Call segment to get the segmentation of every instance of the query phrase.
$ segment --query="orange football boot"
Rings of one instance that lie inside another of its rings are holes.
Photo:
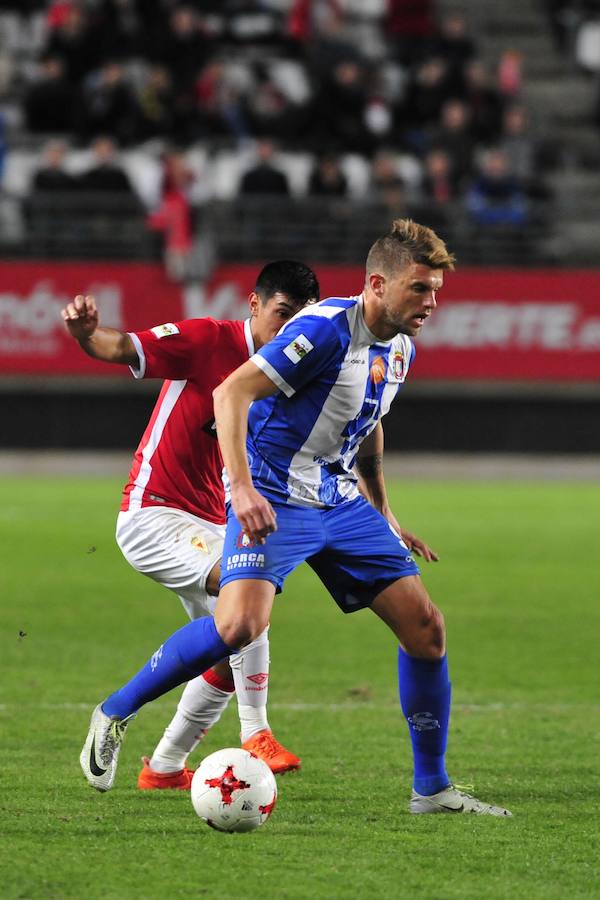
[[[277,741],[270,730],[265,729],[255,734],[242,744],[242,748],[254,754],[265,762],[274,774],[279,774],[299,769],[302,761]]]
[[[194,774],[193,770],[187,768],[171,773],[160,773],[153,771],[150,767],[150,759],[147,757],[142,757],[143,767],[138,777],[138,788],[142,790],[171,789],[190,790],[192,778]]]

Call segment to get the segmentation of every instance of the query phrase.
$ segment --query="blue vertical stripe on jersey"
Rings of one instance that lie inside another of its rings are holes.
[[[262,348],[255,358],[257,365],[267,367],[286,384],[286,391],[253,403],[249,416],[248,452],[254,482],[269,499],[316,506],[332,506],[356,496],[356,481],[352,469],[359,445],[387,411],[405,376],[413,356],[411,341],[402,334],[387,342],[377,340],[364,323],[361,297],[329,299],[296,315],[271,343]],[[403,366],[398,367],[397,356],[404,360]]]

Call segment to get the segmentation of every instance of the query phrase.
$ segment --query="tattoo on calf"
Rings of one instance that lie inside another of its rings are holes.
[[[363,478],[374,478],[383,470],[383,458],[382,454],[374,454],[374,455],[363,457],[357,459],[357,467],[360,474]]]

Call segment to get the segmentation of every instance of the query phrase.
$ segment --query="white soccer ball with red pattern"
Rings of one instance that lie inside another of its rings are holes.
[[[191,800],[197,815],[214,829],[226,832],[245,832],[253,830],[266,822],[274,809],[277,797],[277,788],[274,776],[265,762],[253,754],[240,748],[230,748],[220,750],[206,757],[195,772],[191,783]]]

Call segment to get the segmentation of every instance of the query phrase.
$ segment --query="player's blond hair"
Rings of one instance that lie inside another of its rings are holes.
[[[375,241],[368,254],[366,262],[367,277],[370,273],[379,272],[385,275],[392,275],[400,268],[413,263],[422,264],[434,269],[453,270],[455,266],[455,258],[448,250],[444,241],[430,228],[408,219],[395,219],[390,231]]]

